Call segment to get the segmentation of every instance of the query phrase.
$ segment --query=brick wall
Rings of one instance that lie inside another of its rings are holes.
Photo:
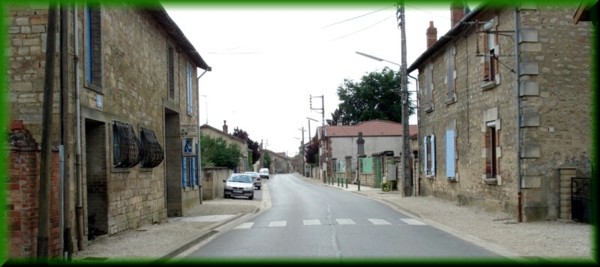
[[[9,241],[9,257],[14,258],[30,258],[36,256],[39,200],[39,188],[41,153],[37,143],[23,126],[22,122],[12,122],[10,137],[10,146],[8,168],[9,175],[8,180],[7,216]],[[52,154],[51,166],[52,170],[51,179],[50,228],[48,246],[48,254],[51,258],[60,256],[61,243],[60,244],[58,174],[58,154],[55,149]]]

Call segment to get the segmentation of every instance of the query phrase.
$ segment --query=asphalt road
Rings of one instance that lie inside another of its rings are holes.
[[[428,225],[408,215],[395,210],[382,203],[360,195],[308,182],[296,176],[279,173],[263,183],[263,189],[255,196],[270,198],[271,207],[243,220],[232,223],[227,230],[195,248],[187,254],[186,259],[246,259],[251,258],[266,259],[333,259],[342,260],[365,259],[450,258],[462,259],[469,258],[500,259],[502,256]]]

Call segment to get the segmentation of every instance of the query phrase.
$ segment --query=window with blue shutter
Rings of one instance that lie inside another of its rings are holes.
[[[190,64],[188,62],[187,67],[187,111],[188,115],[192,115],[193,109],[193,103],[192,84],[192,72]]]
[[[432,134],[431,137],[431,176],[435,176],[435,160],[436,156],[435,151],[435,135]]]
[[[446,133],[446,175],[449,179],[453,179],[455,176],[455,145],[454,130],[447,130]]]
[[[187,163],[186,157],[182,157],[182,187],[185,188],[186,188],[188,181]]]

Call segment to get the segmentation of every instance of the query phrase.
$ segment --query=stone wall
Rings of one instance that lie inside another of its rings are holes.
[[[455,201],[460,204],[480,206],[489,210],[501,210],[517,216],[519,176],[522,175],[524,221],[558,218],[559,203],[558,166],[565,164],[576,165],[581,173],[589,173],[590,83],[590,23],[575,25],[571,19],[577,7],[539,8],[533,6],[522,7],[519,14],[520,28],[519,61],[520,73],[520,95],[516,97],[515,56],[514,34],[515,24],[515,9],[504,9],[482,12],[472,20],[485,21],[493,17],[498,24],[497,29],[508,32],[497,35],[498,74],[497,85],[490,88],[481,86],[482,58],[477,56],[478,35],[472,27],[449,43],[431,58],[433,69],[433,95],[434,109],[430,111],[419,111],[420,121],[420,137],[434,134],[436,139],[435,149],[436,177],[422,177],[420,184],[421,193]],[[494,121],[497,136],[496,161],[498,168],[497,182],[492,184],[484,182],[485,154],[484,138],[486,122]],[[455,100],[448,100],[446,93],[446,80],[447,68],[445,54],[448,47],[455,47]],[[448,128],[455,131],[455,179],[446,179],[446,144],[445,135]],[[521,155],[517,150],[517,106],[521,106],[521,122],[520,133]],[[424,64],[419,69],[420,90],[425,89]],[[421,140],[419,151],[422,160],[423,149]],[[420,102],[424,103],[422,91]],[[519,171],[518,158],[522,167]]]

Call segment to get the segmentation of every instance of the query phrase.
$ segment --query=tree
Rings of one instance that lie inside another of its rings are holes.
[[[363,121],[379,119],[392,121],[402,123],[402,104],[400,91],[401,79],[400,75],[387,67],[380,72],[372,72],[362,77],[360,82],[355,82],[351,80],[345,79],[343,84],[338,87],[337,91],[338,97],[341,102],[336,110],[331,114],[332,119],[327,121],[329,125],[336,125],[340,123],[343,125],[353,125]],[[415,108],[412,104],[409,108],[409,114],[414,114]]]
[[[306,163],[313,164],[314,164],[318,163],[319,159],[319,154],[318,156],[319,148],[319,144],[318,137],[319,136],[315,135],[310,142],[307,148],[305,157]]]
[[[220,137],[216,139],[209,136],[201,134],[201,166],[206,167],[226,167],[229,169],[234,169],[238,167],[241,154],[239,147],[233,144],[227,144],[225,140]]]
[[[252,165],[257,162],[260,158],[259,144],[251,139],[249,137],[248,133],[243,130],[236,127],[232,135],[237,137],[245,141],[248,147],[252,152],[250,165]]]
[[[265,168],[269,168],[271,164],[271,158],[268,152],[265,152],[263,158],[263,167]]]

